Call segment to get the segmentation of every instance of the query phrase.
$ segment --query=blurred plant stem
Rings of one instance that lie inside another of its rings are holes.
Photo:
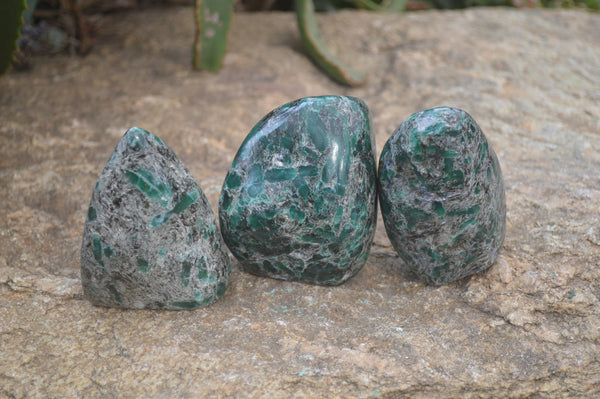
[[[295,7],[300,34],[308,54],[315,63],[330,77],[339,83],[349,86],[359,86],[365,83],[367,78],[364,73],[356,71],[345,65],[332,54],[328,50],[321,37],[316,19],[314,5],[312,0],[295,0]]]
[[[0,0],[0,75],[6,73],[10,67],[14,57],[13,55],[17,48],[17,39],[20,35],[20,28],[23,23],[22,14],[26,8],[26,4],[24,0]]]
[[[194,21],[195,19],[195,38],[193,50],[193,57],[192,64],[195,69],[207,70],[215,72],[221,68],[223,60],[227,47],[227,35],[234,8],[234,0],[195,0]]]

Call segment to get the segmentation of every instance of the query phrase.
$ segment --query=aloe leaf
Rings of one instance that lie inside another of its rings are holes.
[[[7,72],[13,59],[13,54],[17,48],[17,39],[20,34],[20,27],[23,23],[22,16],[23,11],[26,9],[26,4],[24,0],[0,0],[0,76]]]
[[[316,18],[314,7],[312,0],[296,0],[295,3],[298,25],[302,40],[309,55],[315,63],[329,75],[333,79],[342,84],[350,86],[359,86],[365,83],[367,79],[366,75],[345,65],[338,59],[334,55],[330,53],[321,37]]]
[[[404,10],[406,6],[407,0],[384,0],[380,2],[377,2],[373,0],[354,0],[355,5],[358,7],[373,11],[388,12],[400,12]]]
[[[221,68],[223,59],[227,48],[227,36],[233,12],[233,8],[235,0],[195,0],[195,23],[196,29],[192,63],[194,68],[212,71],[217,71]]]

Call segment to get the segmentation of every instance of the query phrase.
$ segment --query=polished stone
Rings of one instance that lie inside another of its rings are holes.
[[[362,100],[350,97],[325,96],[304,98],[279,107],[263,118],[251,131],[241,146],[225,179],[219,203],[219,216],[225,242],[246,271],[261,276],[326,285],[339,285],[356,274],[366,261],[374,234],[377,208],[376,197],[375,140],[371,132],[369,112]]]
[[[471,117],[464,111],[447,107],[441,107],[420,112],[411,116],[400,126],[384,146],[379,163],[379,195],[384,223],[391,243],[410,269],[430,284],[444,284],[486,269],[495,262],[504,240],[506,212],[504,189],[501,170],[496,155],[479,127]]]
[[[202,191],[188,170],[170,148],[156,136],[140,128],[130,128],[121,139],[100,176],[93,192],[84,232],[81,259],[81,277],[85,295],[93,304],[110,307],[129,308],[192,309],[210,304],[223,295],[227,287],[230,271],[229,260],[212,210]]]

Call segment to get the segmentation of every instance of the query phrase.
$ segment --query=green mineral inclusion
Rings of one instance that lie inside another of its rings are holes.
[[[173,200],[172,187],[168,183],[161,181],[151,172],[143,168],[139,168],[135,171],[126,168],[125,174],[131,184],[133,185],[141,192],[151,199],[159,202],[161,206],[168,209]],[[182,213],[194,203],[197,201],[200,195],[198,190],[194,190],[184,195],[175,205],[172,209],[153,218],[150,224],[154,228],[162,225],[170,219],[173,215]]]
[[[125,170],[125,174],[131,184],[133,184],[138,190],[146,195],[151,199],[156,200],[164,207],[168,206],[172,199],[172,189],[167,183],[160,181],[149,171],[143,168],[139,168],[135,171],[129,169]]]
[[[87,220],[89,221],[93,221],[96,220],[97,216],[97,213],[95,208],[90,206],[88,210]]]
[[[152,220],[150,224],[152,227],[156,227],[160,226],[166,222],[175,214],[181,214],[194,203],[198,200],[199,196],[198,190],[193,190],[193,191],[184,195],[182,199],[173,207],[173,209],[165,213],[158,215]]]
[[[103,257],[102,252],[102,244],[99,236],[98,235],[94,235],[92,242],[93,256],[97,263],[103,268],[105,267],[102,257]]]
[[[148,261],[142,258],[138,258],[137,263],[138,269],[141,273],[146,274],[148,270],[149,266]]]

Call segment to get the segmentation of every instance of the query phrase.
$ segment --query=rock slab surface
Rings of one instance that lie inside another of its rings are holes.
[[[441,107],[414,113],[395,131],[383,148],[379,163],[378,186],[383,218],[387,234],[393,246],[413,272],[431,284],[444,284],[486,269],[496,261],[505,236],[506,212],[504,187],[501,170],[497,157],[480,128],[469,114],[461,110],[447,107]]]
[[[317,15],[332,52],[357,69],[370,72],[366,86],[351,90],[333,84],[303,54],[293,14],[235,14],[224,68],[217,74],[192,72],[190,48],[194,32],[192,7],[155,9],[105,16],[95,49],[84,58],[57,55],[34,58],[31,72],[13,73],[0,79],[0,362],[0,397],[259,397],[496,398],[501,397],[556,398],[597,396],[600,379],[600,194],[600,42],[600,14],[571,10],[524,10],[497,8],[393,14],[345,12]],[[465,110],[476,120],[499,157],[505,183],[507,212],[506,237],[498,260],[488,270],[443,286],[429,286],[414,276],[390,244],[382,220],[378,221],[370,254],[362,270],[341,286],[330,287],[267,279],[244,272],[234,259],[227,293],[210,306],[187,312],[148,310],[131,311],[93,306],[84,296],[80,280],[81,241],[92,189],[125,129],[135,125],[160,134],[193,174],[214,210],[233,158],[251,127],[269,111],[296,98],[329,94],[361,97],[370,109],[379,151],[400,123],[416,112],[444,105]]]
[[[81,276],[84,293],[93,304],[111,307],[141,309],[192,309],[210,304],[225,293],[230,275],[230,264],[213,212],[200,187],[173,151],[158,137],[138,127],[128,130],[118,144],[101,174],[93,192],[84,229],[81,259]]]
[[[366,262],[374,235],[377,218],[375,139],[371,131],[369,112],[364,102],[355,98],[334,96],[304,98],[282,106],[269,113],[252,129],[239,150],[225,179],[220,199],[219,214],[224,240],[245,271],[261,276],[326,285],[339,285],[355,275]]]

